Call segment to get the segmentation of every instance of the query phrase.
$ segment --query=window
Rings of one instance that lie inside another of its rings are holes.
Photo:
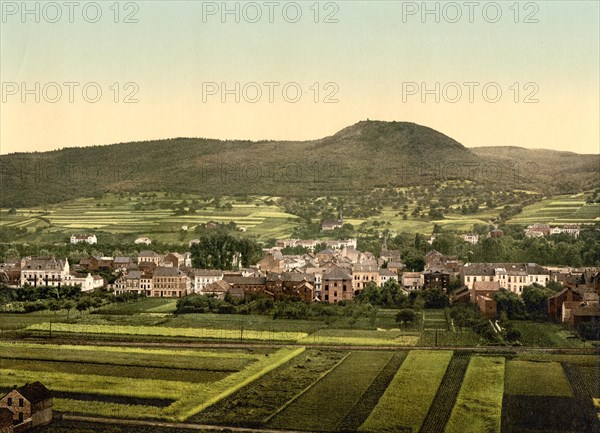
[[[9,397],[7,400],[7,404],[8,406],[12,406],[13,402],[12,403],[12,398]]]
[[[19,414],[19,423],[22,423],[24,420],[24,414],[25,413],[21,412]]]
[[[24,405],[24,401],[23,399],[19,399],[19,407],[23,407]]]

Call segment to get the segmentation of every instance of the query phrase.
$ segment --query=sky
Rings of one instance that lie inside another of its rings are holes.
[[[468,146],[516,146],[600,154],[600,1],[413,2],[409,1],[270,1],[244,2],[168,1],[27,2],[2,0],[0,27],[0,80],[3,88],[0,109],[0,154],[179,137],[238,139],[310,140],[325,137],[361,120],[407,121],[429,126]]]

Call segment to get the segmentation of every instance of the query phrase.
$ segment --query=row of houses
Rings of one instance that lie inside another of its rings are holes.
[[[572,224],[568,224],[561,226],[550,227],[548,224],[543,224],[537,223],[528,226],[524,231],[527,237],[542,237],[551,235],[562,234],[567,234],[575,237],[579,237],[581,229],[580,225]]]

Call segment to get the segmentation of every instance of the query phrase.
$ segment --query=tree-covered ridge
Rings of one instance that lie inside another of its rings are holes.
[[[350,196],[371,191],[378,187],[394,187],[408,185],[426,185],[453,179],[470,180],[492,187],[520,188],[549,193],[576,192],[591,188],[597,178],[598,156],[546,151],[542,153],[520,149],[517,158],[503,152],[496,153],[490,148],[471,150],[452,139],[429,128],[411,123],[364,121],[347,128],[332,136],[317,140],[299,142],[291,141],[225,141],[197,138],[184,138],[65,149],[40,153],[18,153],[0,156],[0,172],[3,188],[0,207],[19,207],[53,203],[80,197],[95,197],[111,191],[146,192],[151,191],[185,192],[215,195],[237,195],[320,196],[325,194]]]

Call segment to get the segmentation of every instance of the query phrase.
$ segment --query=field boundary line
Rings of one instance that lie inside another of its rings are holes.
[[[321,374],[318,378],[285,403],[274,412],[264,419],[262,423],[266,424],[273,418],[284,410],[290,405],[307,392],[314,386],[318,383],[328,375],[346,360],[353,352],[349,352],[333,366],[329,369]]]
[[[280,430],[256,428],[238,427],[183,423],[152,421],[125,419],[118,419],[64,414],[62,417],[66,420],[88,422],[110,424],[123,425],[146,426],[179,429],[202,430],[225,432],[263,433],[314,433],[309,431],[285,430]]]

